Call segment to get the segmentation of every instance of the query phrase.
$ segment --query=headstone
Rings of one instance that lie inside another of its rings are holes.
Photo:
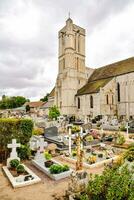
[[[44,160],[44,147],[47,147],[47,142],[44,142],[44,138],[40,138],[39,141],[39,146],[37,152],[35,156],[35,160]]]
[[[71,128],[69,128],[69,155],[71,155]]]
[[[58,136],[58,128],[55,126],[47,128],[45,130],[45,137],[49,137]]]
[[[12,139],[12,143],[7,145],[7,147],[12,149],[11,154],[10,152],[10,156],[7,160],[7,164],[8,168],[10,165],[10,161],[13,159],[18,159],[20,162],[20,159],[17,154],[17,150],[16,152],[17,147],[20,147],[20,143],[16,143],[16,139]]]

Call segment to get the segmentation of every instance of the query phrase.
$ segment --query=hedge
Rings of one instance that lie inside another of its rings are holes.
[[[7,150],[7,144],[10,143],[11,143],[12,139],[16,139],[18,143],[25,144],[29,142],[31,135],[32,137],[33,124],[32,120],[28,119],[23,119],[7,118],[3,118],[1,119],[0,120],[0,150]]]

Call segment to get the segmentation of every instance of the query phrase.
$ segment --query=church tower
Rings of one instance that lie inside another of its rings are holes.
[[[69,17],[66,22],[66,25],[60,30],[58,34],[59,42],[59,53],[58,51],[59,56],[58,59],[59,63],[58,74],[56,82],[55,93],[55,105],[57,105],[62,115],[75,115],[77,110],[76,101],[75,95],[76,95],[78,89],[80,89],[86,82],[86,77],[85,56],[85,29],[82,28],[74,24],[73,23],[72,19]]]

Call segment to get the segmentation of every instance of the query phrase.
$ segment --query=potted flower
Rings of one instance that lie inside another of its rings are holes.
[[[96,156],[93,155],[88,158],[88,162],[91,164],[94,164],[95,163],[97,159]]]
[[[44,163],[45,167],[49,168],[50,166],[54,164],[54,163],[51,159],[52,157],[50,153],[46,152],[45,151],[44,156],[46,161]]]

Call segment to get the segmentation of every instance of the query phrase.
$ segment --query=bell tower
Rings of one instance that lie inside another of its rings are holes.
[[[79,89],[85,84],[86,80],[86,75],[85,70],[86,72],[85,63],[85,29],[82,28],[74,24],[73,25],[73,20],[69,17],[66,21],[66,25],[60,30],[58,34],[59,42],[58,62],[59,64],[58,73],[55,90],[55,104],[59,107],[61,114],[68,115],[75,115],[76,113],[76,107],[75,96],[77,92],[78,88]]]

